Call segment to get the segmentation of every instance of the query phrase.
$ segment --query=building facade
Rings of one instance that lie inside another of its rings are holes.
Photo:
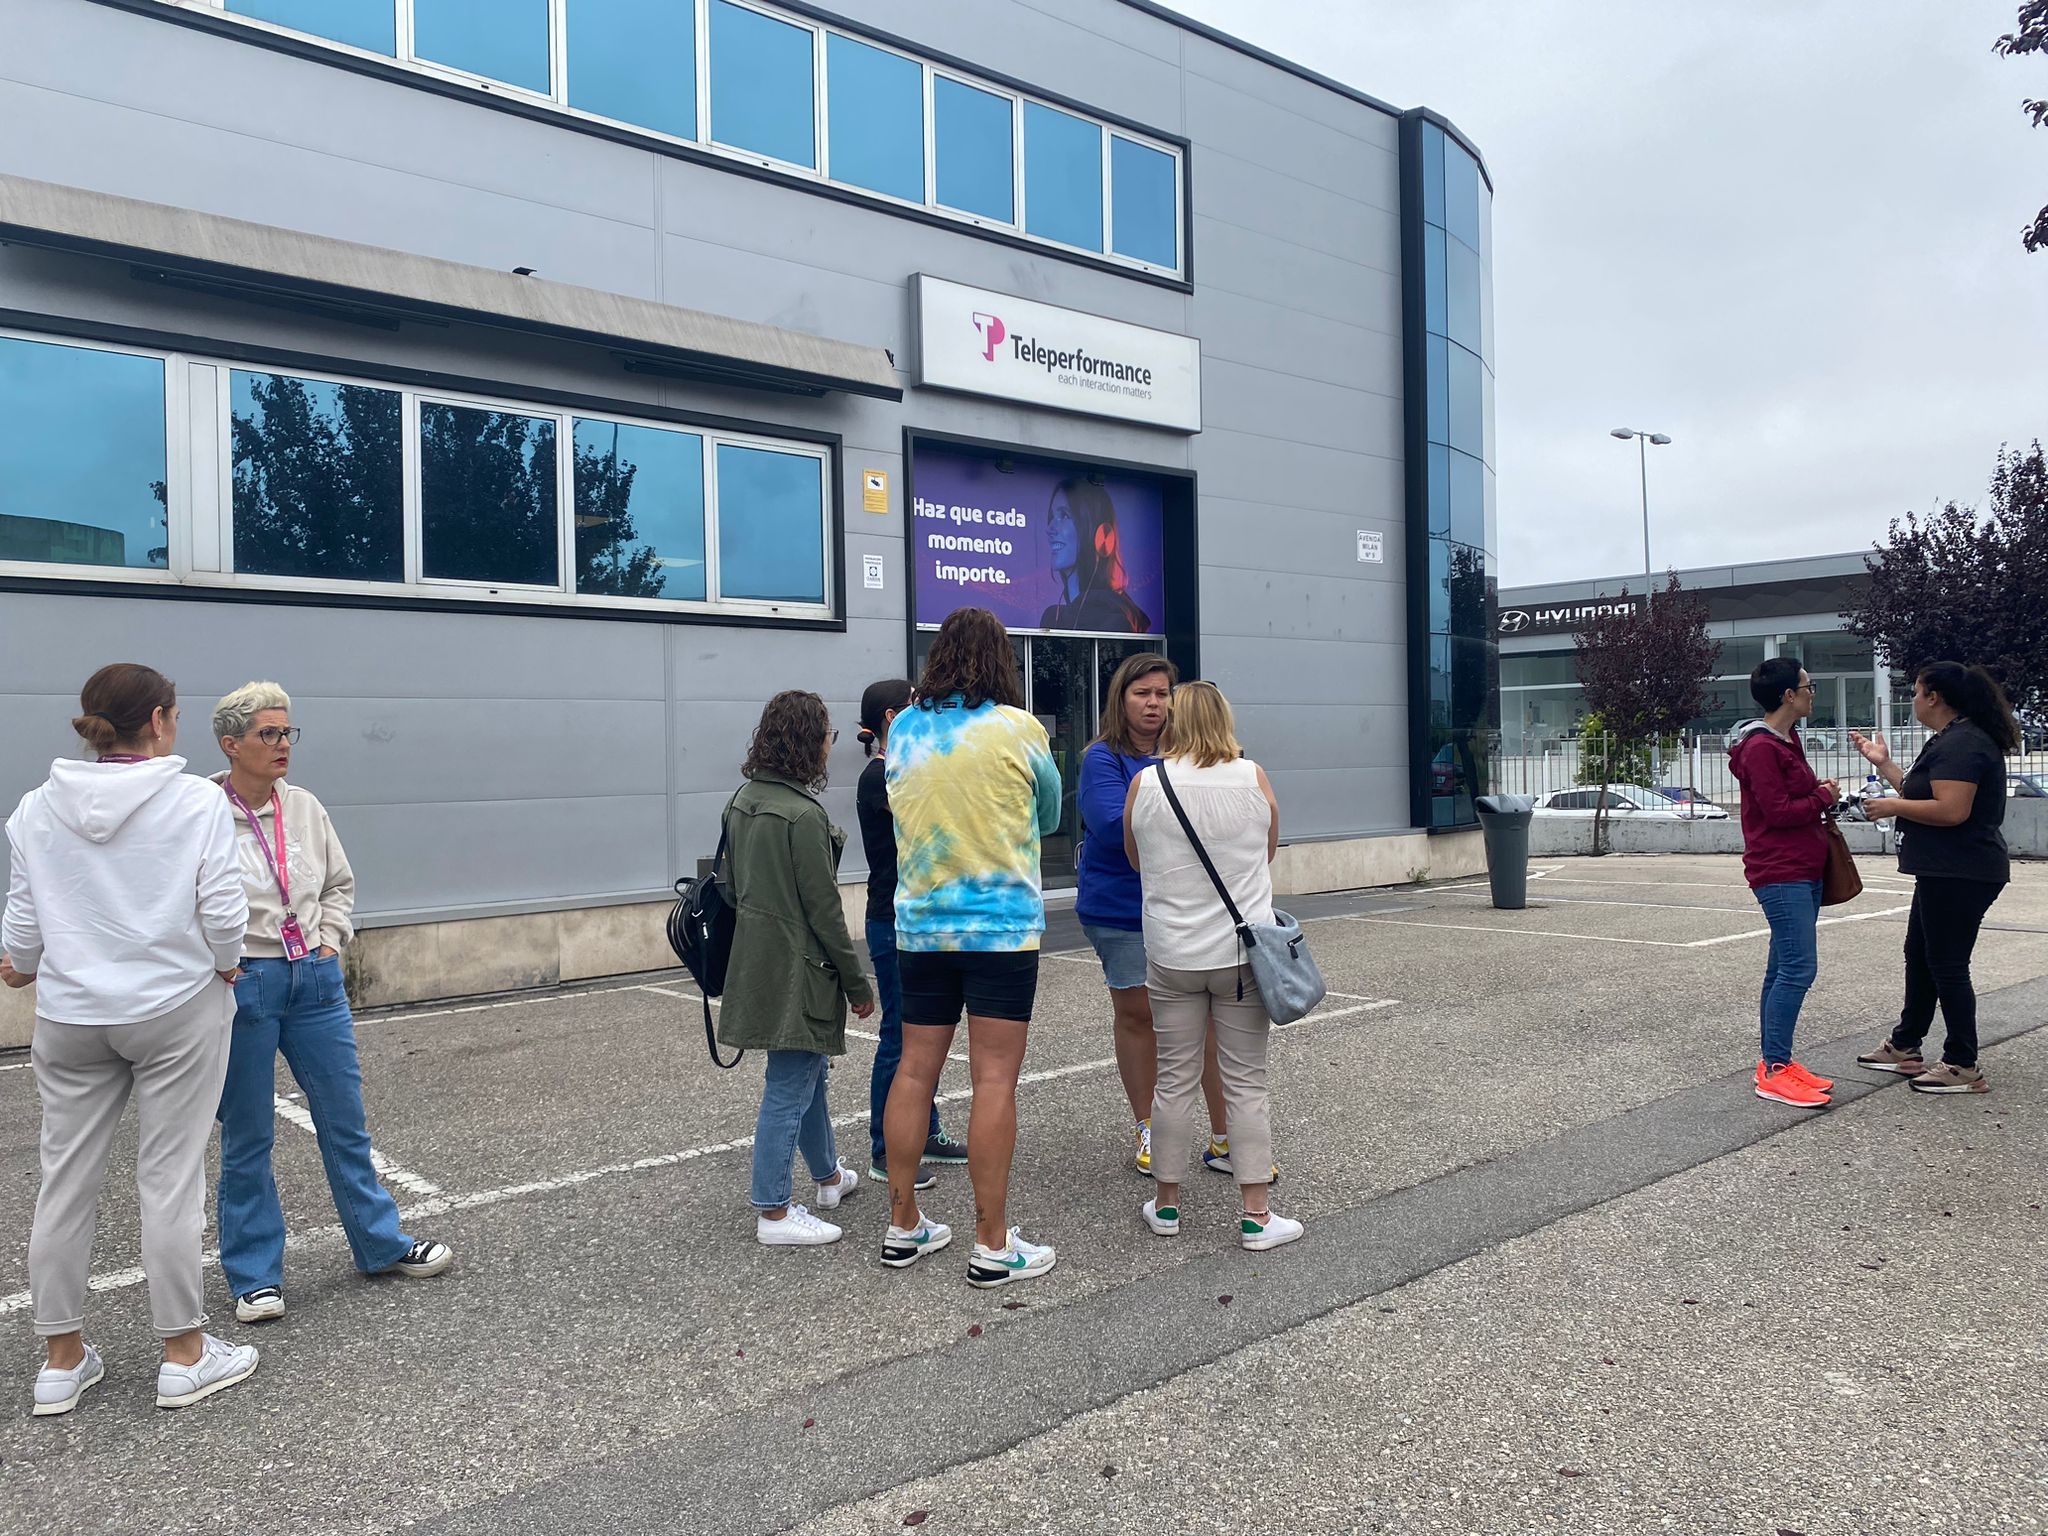
[[[1748,690],[1749,673],[1768,656],[1790,656],[1802,661],[1817,689],[1807,736],[1828,750],[1845,745],[1849,730],[1889,729],[1894,718],[1910,721],[1910,709],[1899,705],[1899,681],[1877,660],[1870,642],[1846,631],[1841,612],[1869,580],[1864,554],[1854,553],[1677,571],[1680,586],[1705,598],[1709,634],[1721,643],[1717,674],[1707,686],[1709,709],[1687,727],[1692,734],[1715,738],[1757,712]],[[1632,576],[1502,589],[1496,619],[1500,642],[1502,754],[1522,758],[1575,735],[1586,714],[1577,675],[1574,636],[1586,620],[1643,602],[1644,577]]]
[[[785,686],[818,690],[843,726],[827,804],[850,821],[854,702],[870,680],[912,674],[933,628],[962,603],[993,607],[1013,627],[1030,696],[1069,778],[1069,818],[1046,848],[1049,884],[1073,867],[1072,778],[1118,658],[1153,647],[1226,689],[1283,805],[1283,884],[1333,888],[1471,862],[1472,745],[1496,720],[1490,183],[1476,150],[1434,113],[1398,109],[1137,0],[962,0],[948,5],[763,0],[11,0],[0,68],[0,644],[17,704],[0,755],[6,804],[77,747],[67,727],[82,677],[109,659],[147,659],[180,683],[194,768],[215,766],[203,718],[216,695],[252,676],[283,682],[306,734],[294,772],[330,806],[359,875],[359,995],[371,1002],[544,983],[659,964],[662,898],[709,850],[762,699]]]

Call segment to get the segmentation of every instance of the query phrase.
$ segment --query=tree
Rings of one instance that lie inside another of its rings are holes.
[[[248,400],[238,401],[231,419],[236,569],[270,575],[396,582],[404,577],[402,431],[399,394],[387,390],[314,384],[291,375],[248,375]]]
[[[1706,681],[1714,674],[1721,647],[1707,635],[1705,598],[1683,589],[1672,572],[1663,591],[1642,607],[1597,618],[1579,631],[1576,638],[1577,668],[1587,710],[1601,717],[1611,737],[1625,749],[1631,744],[1646,746],[1677,735],[1687,722],[1706,712]],[[1606,790],[1611,780],[1603,770],[1602,794],[1595,818],[1595,852],[1605,852]]]
[[[2015,31],[1998,37],[1993,49],[2001,56],[2014,57],[2036,54],[2048,55],[2048,0],[2028,0],[2019,6]],[[2048,246],[2048,208],[2044,208],[2035,216],[2031,226],[2022,231],[2022,241],[2028,251],[2037,252]],[[2022,99],[2021,109],[2037,129],[2048,125],[2048,99]]]
[[[600,452],[578,440],[575,449],[576,591],[617,596],[655,598],[663,596],[667,578],[656,549],[645,544],[633,549],[638,536],[631,510],[632,491],[638,465],[621,457],[615,437],[609,452]]]
[[[1848,602],[1842,615],[1850,632],[1871,641],[1893,669],[1908,672],[1937,659],[1983,665],[1999,678],[2015,705],[2031,709],[2048,707],[2048,627],[2039,611],[2048,587],[2048,462],[2037,439],[2026,453],[2001,447],[1991,476],[1987,510],[1950,502],[1925,517],[1911,512],[1891,523],[1886,538],[1865,561],[1872,580]]]

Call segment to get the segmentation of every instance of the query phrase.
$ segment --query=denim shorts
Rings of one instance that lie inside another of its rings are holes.
[[[1147,959],[1142,931],[1084,924],[1083,932],[1095,950],[1103,966],[1106,984],[1112,990],[1143,988],[1147,982]]]

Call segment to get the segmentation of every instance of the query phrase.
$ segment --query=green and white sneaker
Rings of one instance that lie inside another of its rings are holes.
[[[1176,1235],[1181,1227],[1176,1205],[1159,1205],[1155,1197],[1143,1203],[1140,1214],[1153,1233],[1163,1236]]]
[[[908,1268],[928,1254],[944,1249],[952,1241],[951,1227],[921,1218],[916,1229],[907,1230],[891,1224],[886,1231],[880,1260],[885,1267]]]
[[[971,1257],[967,1276],[969,1284],[979,1288],[997,1288],[1019,1280],[1035,1278],[1049,1272],[1056,1264],[1056,1250],[1048,1245],[1036,1245],[1025,1240],[1017,1227],[1010,1227],[1006,1245],[1001,1251],[993,1250],[977,1241]]]
[[[1241,1218],[1240,1244],[1247,1250],[1264,1251],[1293,1242],[1302,1236],[1304,1229],[1302,1223],[1270,1211],[1263,1221],[1246,1212]]]

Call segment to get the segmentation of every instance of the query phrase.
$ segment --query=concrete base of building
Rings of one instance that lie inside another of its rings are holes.
[[[361,1009],[529,989],[672,968],[676,962],[664,935],[671,899],[549,912],[365,928],[344,955],[350,998]],[[1275,894],[1285,896],[1460,878],[1484,872],[1484,850],[1478,833],[1466,831],[1431,835],[1418,832],[1287,845],[1274,863]],[[0,992],[0,1049],[25,1047],[33,1027],[33,989]],[[865,911],[865,885],[855,882],[840,887],[850,931],[861,934]]]

